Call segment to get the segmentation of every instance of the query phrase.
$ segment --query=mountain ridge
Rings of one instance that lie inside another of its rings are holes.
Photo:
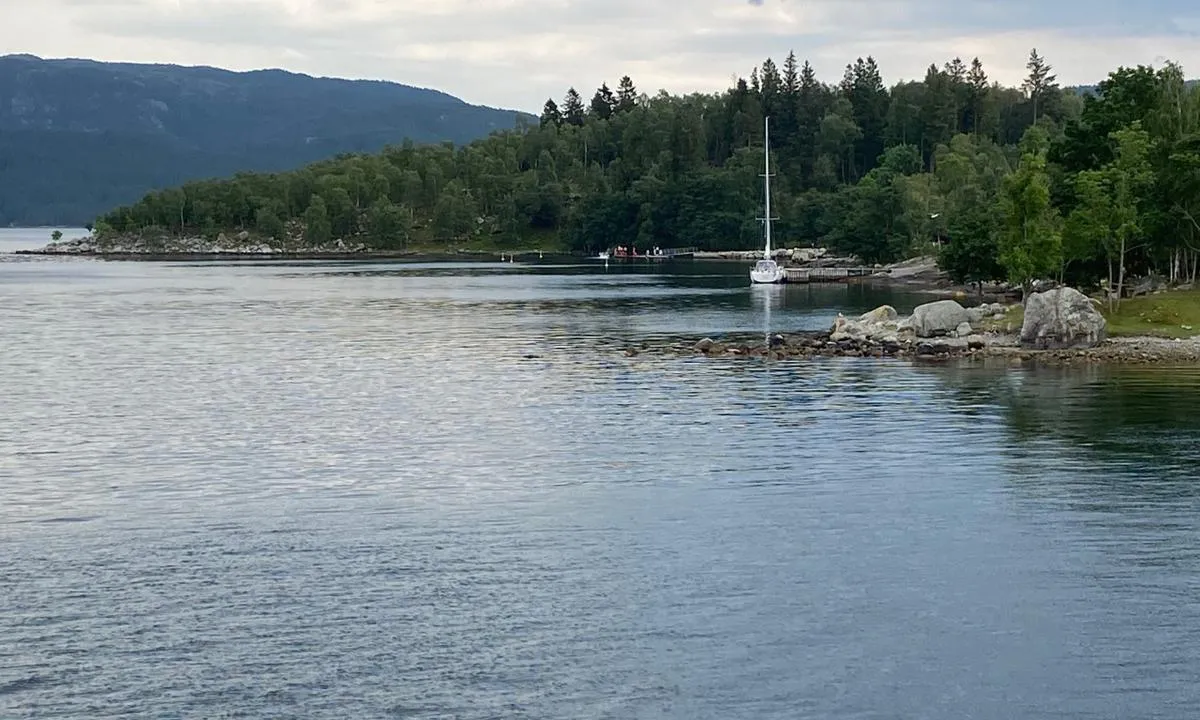
[[[0,55],[0,225],[70,224],[87,221],[108,207],[138,199],[147,191],[188,181],[248,171],[269,172],[288,170],[343,153],[375,152],[390,144],[452,142],[459,145],[536,118],[525,112],[470,104],[443,91],[387,81],[319,77],[273,68],[241,72],[208,66],[103,62],[80,58],[45,59],[30,55]]]

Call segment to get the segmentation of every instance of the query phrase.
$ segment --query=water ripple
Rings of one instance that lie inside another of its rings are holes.
[[[621,355],[623,345],[682,335],[812,327],[883,302],[910,306],[921,298],[848,287],[792,289],[770,297],[746,292],[740,266],[605,269],[599,266],[336,263],[141,264],[64,260],[0,265],[0,489],[0,716],[7,717],[797,717],[1183,717],[1200,702],[1193,671],[1200,662],[1200,492],[1194,475],[1200,374],[1192,370],[1001,370],[854,359],[773,362]]]

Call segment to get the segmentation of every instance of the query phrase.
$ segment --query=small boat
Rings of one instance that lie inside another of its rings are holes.
[[[610,258],[610,254],[608,250],[600,252],[596,258],[600,260],[607,260]]]
[[[765,244],[764,259],[758,261],[750,270],[751,283],[766,284],[773,284],[786,282],[786,273],[775,261],[772,256],[771,241],[771,221],[778,218],[771,218],[770,170],[769,127],[769,117],[764,122],[764,180],[765,210],[764,217],[760,218],[764,223]]]

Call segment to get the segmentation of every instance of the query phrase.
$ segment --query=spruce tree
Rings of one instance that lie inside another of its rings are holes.
[[[543,112],[540,118],[540,125],[543,127],[552,124],[556,126],[561,125],[563,118],[556,102],[552,98],[547,100],[544,106]]]
[[[1021,90],[1026,93],[1033,105],[1033,124],[1037,123],[1039,106],[1049,91],[1057,87],[1056,80],[1056,75],[1052,73],[1052,67],[1038,53],[1037,48],[1031,50],[1027,67],[1029,74],[1021,86]]]
[[[592,99],[590,105],[590,110],[593,116],[603,119],[607,119],[613,114],[617,102],[612,92],[605,83],[597,90]]]
[[[637,91],[630,77],[627,74],[620,79],[618,87],[616,109],[620,112],[627,112],[636,107],[637,101]]]
[[[572,125],[579,126],[583,126],[585,118],[584,109],[581,97],[574,87],[571,87],[566,94],[562,108],[562,115],[565,122]]]
[[[966,77],[968,104],[966,125],[972,134],[977,134],[979,130],[980,120],[983,113],[983,105],[989,90],[988,77],[979,58],[975,56]]]

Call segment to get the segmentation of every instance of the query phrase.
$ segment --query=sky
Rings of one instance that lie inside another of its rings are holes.
[[[320,76],[379,79],[442,90],[473,103],[538,112],[549,96],[559,100],[574,85],[587,100],[603,81],[614,87],[622,75],[630,75],[641,92],[717,92],[769,57],[781,64],[789,50],[812,63],[820,79],[836,83],[848,61],[874,55],[888,83],[921,78],[930,63],[979,56],[992,80],[1019,85],[1030,49],[1035,47],[1054,67],[1062,84],[1094,84],[1120,65],[1181,63],[1189,77],[1200,75],[1200,3],[1195,0],[621,0],[0,0],[0,52],[119,61],[208,65],[238,70],[278,68]]]

